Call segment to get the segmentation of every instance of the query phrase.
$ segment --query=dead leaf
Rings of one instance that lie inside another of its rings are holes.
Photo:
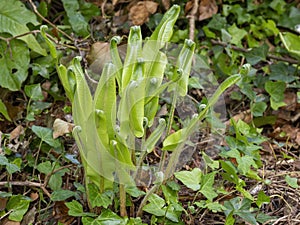
[[[31,194],[30,192],[30,197],[32,201],[34,201],[38,199],[39,198],[39,194],[36,192],[32,192]]]
[[[53,138],[56,139],[56,138],[64,135],[64,134],[71,133],[74,126],[74,124],[64,121],[58,118],[58,119],[55,120],[53,126]]]
[[[42,93],[44,97],[44,99],[45,101],[48,97],[48,92],[46,91],[49,91],[51,87],[51,82],[49,81],[45,81],[47,82],[44,82],[41,86],[43,90]]]
[[[87,56],[87,60],[89,64],[89,69],[90,69],[95,73],[100,75],[104,66],[105,63],[110,61],[111,60],[109,50],[110,50],[110,46],[109,43],[105,42],[102,42],[98,41],[100,42],[95,42],[91,47],[90,51]]]
[[[157,11],[158,3],[150,1],[141,1],[134,5],[132,6],[129,11],[129,18],[131,21],[133,25],[141,25],[145,23],[149,18],[150,14],[154,14]]]
[[[250,109],[246,110],[237,114],[230,119],[232,119],[236,122],[238,122],[238,120],[241,120],[245,122],[246,123],[250,123],[252,120],[253,119],[252,116]],[[230,120],[227,120],[225,123],[226,126],[229,126],[230,124]]]
[[[300,131],[298,131],[296,135],[295,141],[300,147]]]
[[[22,125],[18,125],[12,132],[11,130],[9,141],[11,141],[19,138],[20,135],[24,134],[24,127],[23,129]]]
[[[199,6],[199,21],[201,21],[210,18],[215,14],[218,12],[218,7],[215,0],[201,0]]]
[[[3,223],[0,224],[2,225],[20,225],[20,222],[8,220],[9,219],[5,220],[4,219]]]
[[[194,5],[194,1],[192,0],[188,2],[187,2],[185,6],[185,11],[184,9],[186,15],[187,14],[188,14],[192,9]]]
[[[4,210],[6,208],[7,198],[4,198],[0,197],[0,211]]]
[[[272,133],[269,135],[277,140],[282,141],[287,141],[297,143],[299,146],[300,144],[300,129],[289,124],[284,124],[283,126],[277,127],[274,129],[273,133]]]
[[[32,207],[24,216],[22,221],[21,224],[22,225],[34,224],[35,220],[36,207]]]
[[[163,5],[165,10],[168,10],[170,7],[170,0],[162,0],[162,5]]]
[[[63,201],[55,201],[53,209],[54,209],[53,214],[54,218],[59,220],[59,222],[65,224],[63,225],[68,225],[72,224],[72,223],[75,219],[75,218],[68,215],[69,208],[68,210],[68,208]]]
[[[281,108],[288,111],[295,111],[297,106],[297,96],[295,92],[294,92],[289,91],[284,93],[284,101],[286,104],[287,105]]]

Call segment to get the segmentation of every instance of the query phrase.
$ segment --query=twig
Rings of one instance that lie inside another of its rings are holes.
[[[236,47],[238,46],[229,45],[228,43],[219,41],[212,39],[211,40],[212,44],[217,45],[223,46],[225,47],[230,46],[231,49],[242,52],[246,53],[250,51],[250,50],[244,48]],[[275,59],[275,60],[287,62],[293,64],[299,64],[299,61],[289,57],[284,57],[276,56],[269,54],[268,53],[267,58],[271,59]]]
[[[189,16],[188,15],[189,21],[189,39],[194,41],[195,35],[195,24],[196,16],[198,8],[198,0],[194,0],[193,7]]]
[[[55,29],[59,32],[61,33],[69,39],[69,40],[74,41],[74,39],[66,33],[57,27],[57,26],[47,19],[40,14],[35,5],[32,1],[33,0],[29,0],[30,5],[32,6],[33,10],[41,19],[49,24]]]
[[[0,181],[0,186],[5,186],[10,185],[17,186],[21,186],[36,187],[41,188],[48,197],[51,197],[51,195],[45,187],[44,184],[35,182],[27,181],[2,181],[1,183]]]

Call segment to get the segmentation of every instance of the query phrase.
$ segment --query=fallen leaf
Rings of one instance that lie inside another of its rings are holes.
[[[24,129],[22,125],[18,125],[14,130],[10,132],[10,136],[9,141],[11,141],[19,138],[20,135],[24,134]]]
[[[300,145],[300,129],[289,124],[284,124],[283,126],[277,127],[274,129],[273,133],[270,134],[270,136],[275,138],[276,140],[283,141],[287,141],[297,143],[297,145]]]
[[[236,123],[239,120],[241,120],[245,122],[246,123],[250,123],[252,120],[253,119],[252,116],[250,109],[243,111],[237,114],[230,119],[233,119]],[[226,126],[229,126],[230,124],[230,120],[227,120],[225,123]]]
[[[42,93],[44,97],[44,99],[45,101],[48,97],[48,92],[46,91],[49,91],[51,87],[51,82],[49,81],[44,82],[41,86],[42,88]]]
[[[6,208],[7,198],[4,198],[0,197],[0,211],[4,210]]]
[[[32,201],[34,201],[38,199],[39,198],[39,194],[36,192],[32,192],[31,194],[30,192],[30,197]]]
[[[218,12],[218,7],[215,1],[216,0],[201,0],[199,6],[199,21],[201,21],[210,18],[215,14]]]
[[[22,225],[34,224],[35,220],[36,207],[32,207],[24,216],[22,221],[21,224]]]
[[[54,217],[59,220],[59,222],[64,224],[65,225],[70,225],[75,219],[75,218],[68,215],[68,211],[69,211],[68,207],[66,206],[64,201],[55,201],[53,209],[54,209],[53,214]]]
[[[129,11],[129,18],[131,21],[133,25],[141,25],[145,23],[149,18],[150,14],[154,14],[156,12],[158,5],[158,3],[150,1],[139,1],[139,2],[131,7]]]
[[[4,220],[6,221],[2,221],[4,222],[0,224],[4,225],[20,225],[20,222],[8,220]]]
[[[163,5],[165,10],[168,10],[169,9],[171,4],[170,5],[170,0],[162,0],[162,5]]]
[[[105,42],[99,42],[101,41],[93,43],[90,50],[90,51],[87,56],[87,60],[89,64],[89,69],[91,69],[93,73],[99,74],[100,75],[104,66],[104,64],[110,61],[111,59],[109,49],[110,51],[110,47],[109,43]]]
[[[192,9],[194,5],[194,1],[192,0],[188,2],[185,4],[185,11],[184,9],[186,15],[187,14],[192,10]]]
[[[288,91],[290,92],[285,92],[284,95],[284,101],[286,104],[287,105],[281,108],[288,111],[295,111],[297,106],[297,94],[294,92]]]
[[[56,138],[64,135],[64,134],[71,133],[74,126],[74,124],[64,121],[58,118],[58,119],[55,120],[53,126],[53,138],[56,139]]]

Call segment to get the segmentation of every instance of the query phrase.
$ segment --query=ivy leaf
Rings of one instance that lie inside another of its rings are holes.
[[[253,104],[251,108],[251,110],[253,114],[254,118],[255,117],[263,116],[263,114],[267,108],[267,104],[264,102],[257,102]]]
[[[47,175],[47,174],[51,173],[52,169],[52,166],[50,161],[47,161],[43,162],[37,165],[37,170],[41,173],[43,173]]]
[[[233,24],[232,26],[228,28],[229,33],[230,33],[232,38],[230,42],[231,43],[240,47],[242,47],[241,41],[247,34],[247,33],[244,29],[240,29],[235,25],[237,24]]]
[[[6,107],[2,100],[0,98],[0,114],[2,114],[7,120],[11,122],[11,119],[9,115]]]
[[[280,33],[280,37],[286,49],[296,57],[299,59],[300,59],[300,39],[299,35],[296,35],[292,33],[286,32],[284,33]]]
[[[29,51],[24,42],[17,40],[11,40],[9,49],[7,45],[4,41],[0,41],[0,63],[1,67],[0,82],[0,86],[7,88],[12,91],[18,91],[21,87],[22,82],[26,80],[28,74],[27,70],[29,66],[30,59],[29,55]],[[0,22],[1,24],[1,19]]]
[[[268,196],[261,190],[262,191],[259,191],[256,202],[256,204],[259,208],[265,203],[269,203],[270,201],[270,197]]]
[[[213,172],[203,175],[201,183],[201,187],[200,191],[208,200],[212,202],[214,200],[212,199],[218,196],[218,195],[214,190],[213,186],[214,182],[214,180],[216,172]]]
[[[32,127],[32,131],[40,138],[41,138],[43,142],[45,142],[51,146],[55,148],[57,148],[61,145],[58,139],[53,139],[53,131],[49,128],[38,126],[33,125]]]
[[[106,208],[113,203],[112,202],[113,199],[111,195],[111,192],[107,191],[101,193],[95,184],[91,183],[92,184],[88,184],[88,187],[89,197],[91,201],[92,207],[102,207]]]
[[[225,29],[227,24],[226,18],[221,16],[220,14],[214,14],[212,18],[208,24],[207,27],[215,30],[221,31],[221,29]]]
[[[30,199],[25,197],[21,195],[13,195],[9,200],[6,206],[7,211],[11,211],[8,218],[11,220],[16,221],[20,221],[22,220],[24,215],[27,211],[30,203]]]
[[[40,84],[33,84],[31,85],[25,85],[25,86],[24,90],[26,95],[33,100],[43,100],[44,98]]]
[[[202,173],[200,169],[199,168],[195,168],[191,171],[181,171],[177,172],[174,174],[177,179],[181,181],[184,185],[193,190],[196,191],[200,189],[200,183],[202,175]]]
[[[245,175],[251,170],[251,166],[256,167],[257,167],[257,166],[254,160],[253,161],[253,156],[244,155],[246,156],[238,157],[236,158],[238,165],[238,169],[240,170],[243,175]]]
[[[271,100],[271,107],[275,110],[277,110],[279,107],[287,105],[283,102],[284,97],[284,93],[286,86],[285,82],[281,81],[274,82],[272,81],[267,81],[265,84],[265,90],[268,92],[271,97],[270,102]]]
[[[154,194],[149,197],[149,202],[151,202],[143,207],[143,211],[145,211],[156,216],[164,216],[165,214],[165,210],[161,208],[163,208],[165,204],[165,200],[157,195],[155,194]]]
[[[7,158],[3,155],[0,155],[0,165],[1,165],[5,166],[8,173],[11,174],[15,172],[20,171],[20,169],[16,164],[10,163],[9,162]]]
[[[83,207],[78,201],[74,200],[71,202],[65,203],[65,204],[69,209],[68,214],[71,216],[77,217],[86,216],[90,216],[92,217],[97,216],[95,214],[91,213],[87,213],[83,212]]]
[[[255,48],[254,48],[250,51],[246,53],[244,53],[248,63],[251,63],[249,64],[254,65],[261,61],[266,60],[266,57],[269,49],[268,45],[264,44],[259,47]]]
[[[287,184],[293,188],[298,188],[299,186],[297,182],[297,178],[289,177],[291,176],[287,175],[285,177],[285,182],[286,180]]]
[[[67,199],[76,195],[76,193],[72,191],[68,190],[58,190],[54,191],[51,195],[51,200],[54,201],[63,201]]]
[[[96,218],[84,217],[83,216],[82,221],[83,225],[124,225],[129,223],[126,223],[127,219],[124,219],[119,216],[111,211],[109,210],[102,210],[102,211],[101,215]],[[139,223],[137,224],[141,224],[143,223]],[[130,222],[129,224],[131,224]],[[136,224],[135,222],[134,224]]]
[[[26,25],[30,23],[34,25],[38,25],[35,14],[26,8],[22,2],[18,0],[12,0],[4,2],[0,5],[0,33],[8,33],[15,36],[27,33],[30,31]],[[47,52],[40,45],[32,34],[30,34],[17,38],[24,41],[27,44],[29,48],[38,53],[45,56]]]
[[[91,4],[86,2],[79,4],[80,2],[76,0],[62,0],[64,8],[67,14],[67,16],[72,27],[76,34],[80,35],[80,36],[84,37],[89,35],[89,28],[88,21],[93,15],[97,15],[99,14],[99,10]]]

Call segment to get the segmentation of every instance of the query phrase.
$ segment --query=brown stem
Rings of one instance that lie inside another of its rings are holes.
[[[198,0],[194,0],[193,7],[189,16],[188,15],[189,21],[189,39],[194,41],[195,35],[195,24],[196,16],[198,8]]]
[[[119,190],[120,194],[119,192],[120,198],[120,215],[121,217],[125,217],[127,216],[126,205],[126,196],[125,185],[123,184],[119,184]]]
[[[44,184],[35,182],[27,181],[3,181],[5,182],[0,182],[0,187],[3,186],[12,185],[17,186],[21,186],[36,187],[41,188],[45,194],[49,197],[51,197],[51,195],[45,187]]]
[[[74,39],[66,33],[58,28],[57,26],[47,19],[40,14],[35,5],[32,1],[33,0],[29,0],[29,2],[32,7],[34,12],[44,21],[49,24],[55,29],[62,34],[68,38],[69,40],[74,41]]]

